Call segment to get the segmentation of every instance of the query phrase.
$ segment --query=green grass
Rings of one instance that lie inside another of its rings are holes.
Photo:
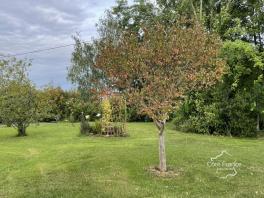
[[[186,197],[264,197],[264,139],[239,139],[235,138],[206,136],[176,132],[170,129],[166,129],[167,159],[169,166],[180,173],[176,178],[162,178],[155,176],[145,169],[158,163],[157,133],[152,123],[130,123],[128,127],[130,136],[125,138],[87,137],[78,135],[79,128],[78,124],[73,125],[66,123],[58,124],[42,124],[37,127],[32,125],[28,130],[28,137],[15,137],[16,131],[10,128],[0,128],[0,197],[18,197],[33,198],[66,197],[71,198],[84,197]],[[225,179],[219,179],[215,169],[207,166],[207,161],[218,154],[223,150],[227,150],[237,162],[242,163],[236,176]]]

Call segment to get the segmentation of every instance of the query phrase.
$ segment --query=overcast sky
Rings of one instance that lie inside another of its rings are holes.
[[[54,47],[73,43],[71,36],[78,32],[84,40],[89,40],[93,37],[96,37],[96,29],[95,25],[100,17],[104,15],[105,10],[115,5],[115,0],[1,0],[0,7],[0,54],[16,54],[40,49]],[[19,56],[19,58],[27,58],[32,59],[32,65],[30,73],[30,77],[37,86],[41,87],[48,83],[68,89],[73,86],[66,79],[67,73],[67,69],[70,65],[71,54],[74,46],[69,47],[23,56]]]

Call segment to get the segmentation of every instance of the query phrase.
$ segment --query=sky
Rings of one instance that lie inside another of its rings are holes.
[[[5,55],[12,55],[42,49],[55,47],[63,45],[74,44],[72,37],[77,31],[83,40],[88,41],[93,37],[97,36],[95,25],[104,14],[105,10],[110,8],[115,5],[115,0],[1,0],[0,7],[0,54]],[[73,50],[73,46],[69,46],[64,48],[20,56],[16,57],[22,59],[27,58],[32,60],[32,65],[29,74],[31,80],[40,88],[48,84],[56,86],[60,86],[65,89],[70,89],[74,87],[67,79],[67,69],[71,64],[71,54]]]

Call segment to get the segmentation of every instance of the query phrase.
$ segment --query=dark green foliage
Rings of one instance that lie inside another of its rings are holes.
[[[247,101],[242,101],[238,99],[238,100],[233,101],[227,110],[227,113],[222,115],[227,115],[228,119],[229,117],[229,122],[227,122],[229,128],[228,128],[227,132],[231,132],[229,133],[234,136],[251,137],[255,137],[257,136],[256,125],[256,121],[253,116],[253,113],[250,111],[249,106],[246,102]],[[244,99],[242,98],[242,100],[246,100]]]
[[[177,129],[179,129],[185,131],[206,134],[212,134],[216,131],[215,130],[219,124],[219,117],[217,109],[215,104],[210,103],[210,97],[205,94],[201,93],[191,93],[193,94],[189,94],[188,98],[185,100],[176,113],[175,117],[173,121]]]
[[[80,134],[85,135],[86,135],[93,132],[92,128],[89,123],[88,121],[84,120],[82,120],[80,124]]]
[[[138,112],[137,108],[132,106],[128,106],[127,109],[127,120],[130,122],[149,122],[153,120],[146,115],[140,115]]]
[[[187,99],[183,103],[177,112],[174,122],[178,129],[197,133],[226,135],[256,137],[257,135],[257,121],[261,127],[262,126],[261,122],[264,108],[263,103],[263,81],[262,77],[263,71],[263,62],[259,53],[255,50],[253,46],[247,43],[241,41],[227,42],[223,45],[222,56],[227,60],[228,70],[226,74],[223,78],[223,81],[211,89],[200,92],[190,93]],[[258,116],[260,117],[259,121],[257,120]]]
[[[66,96],[65,112],[64,118],[69,118],[70,122],[77,122],[81,121],[81,117],[82,113],[84,116],[89,116],[89,120],[91,121],[95,120],[96,116],[96,115],[99,111],[98,105],[95,104],[97,103],[94,103],[84,100],[80,92],[78,91],[74,91],[70,92],[65,92]]]
[[[227,100],[219,100],[224,95],[220,95],[212,89],[211,93],[196,93],[195,96],[191,96],[187,101],[186,100],[177,112],[174,122],[176,128],[184,131],[205,134],[225,135],[232,136],[241,136],[254,137],[257,135],[256,130],[256,121],[254,118],[254,113],[251,109],[251,105],[252,99],[248,93],[237,93],[237,95]]]
[[[89,115],[89,120],[94,120],[96,117],[96,115],[99,111],[98,105],[95,103],[87,102],[82,96],[80,92],[75,90],[69,91],[62,90],[60,87],[55,87],[49,86],[41,90],[38,90],[38,121],[43,122],[51,122],[64,120],[68,120],[71,122],[77,122],[81,121],[81,117],[82,113],[85,115]]]
[[[97,120],[94,124],[95,125],[91,125],[88,120],[82,120],[80,124],[80,134],[85,135],[102,135],[102,126],[101,122]]]
[[[80,98],[70,98],[66,103],[66,115],[63,116],[67,117],[72,122],[77,122],[81,121],[81,117],[82,113],[85,115],[89,116],[89,120],[93,121],[96,117],[96,113],[97,114],[99,110],[95,105],[94,103],[88,103],[84,101]]]

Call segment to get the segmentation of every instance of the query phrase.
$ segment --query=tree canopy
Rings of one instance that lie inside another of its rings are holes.
[[[32,121],[36,121],[37,117],[37,100],[35,87],[32,84],[27,75],[27,69],[30,65],[30,63],[26,61],[20,60],[14,58],[6,60],[1,60],[0,63],[0,117],[3,122],[14,127],[18,129],[18,136],[26,136],[26,129]]]

